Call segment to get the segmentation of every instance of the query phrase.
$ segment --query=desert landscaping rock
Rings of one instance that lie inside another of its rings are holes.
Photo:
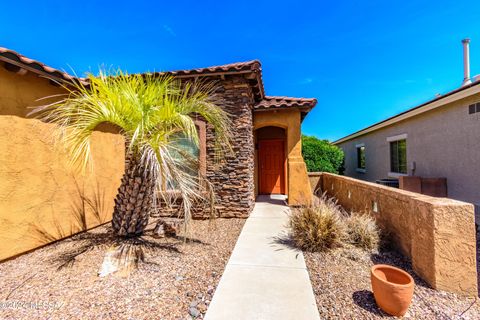
[[[377,307],[371,290],[370,277],[370,268],[375,264],[387,264],[402,268],[412,275],[415,281],[415,288],[412,303],[404,319],[480,319],[480,303],[477,298],[471,298],[445,292],[434,290],[413,273],[410,262],[398,253],[392,251],[372,254],[357,248],[343,248],[325,253],[304,253],[321,319],[371,319],[392,318]]]
[[[195,300],[190,303],[190,307],[193,308],[197,306],[200,302],[201,301]]]
[[[96,275],[108,246],[95,247],[79,256],[72,266],[57,270],[58,261],[80,247],[83,240],[79,240],[79,236],[61,241],[0,264],[0,302],[4,305],[17,303],[23,307],[6,307],[0,309],[0,319],[148,319],[202,319],[209,301],[218,282],[244,223],[244,219],[219,219],[212,221],[193,221],[189,235],[190,240],[185,243],[181,238],[149,238],[157,248],[146,252],[146,260],[125,279],[111,275],[101,278]],[[91,233],[96,235],[95,239],[100,242],[107,233],[107,225],[94,229]],[[43,304],[40,309],[25,305],[30,303]],[[196,302],[195,311],[190,306],[192,300]]]
[[[192,317],[196,318],[200,315],[200,311],[194,307],[190,307],[189,309],[189,313]]]
[[[198,304],[197,307],[197,308],[200,312],[205,313],[207,309],[208,308],[206,303],[204,302],[202,302]]]
[[[213,286],[209,286],[207,289],[207,294],[212,295],[213,295],[214,291],[214,287]]]

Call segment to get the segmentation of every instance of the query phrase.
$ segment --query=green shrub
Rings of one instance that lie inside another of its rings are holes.
[[[344,155],[343,150],[332,144],[327,140],[321,140],[313,136],[308,136],[302,135],[302,154],[308,170],[310,172],[326,172],[343,174],[343,163]]]
[[[353,213],[346,218],[346,223],[348,238],[348,242],[358,247],[369,250],[378,250],[380,242],[380,231],[378,227],[374,218],[367,214]]]
[[[342,212],[335,202],[324,197],[320,201],[314,205],[293,209],[289,222],[289,226],[293,240],[300,249],[307,251],[324,251],[341,245],[345,239],[346,235],[344,220],[342,217]]]

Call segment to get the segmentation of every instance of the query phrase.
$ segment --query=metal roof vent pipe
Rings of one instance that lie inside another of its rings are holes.
[[[470,68],[469,51],[469,47],[470,39],[467,38],[462,40],[463,48],[463,53],[464,73],[464,77],[462,85],[463,87],[472,83],[470,77]]]

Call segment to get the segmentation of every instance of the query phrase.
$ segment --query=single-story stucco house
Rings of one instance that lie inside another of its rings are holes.
[[[65,93],[58,81],[67,85],[73,81],[85,81],[5,48],[0,48],[0,220],[4,230],[0,230],[4,241],[0,255],[0,260],[37,247],[36,241],[25,236],[31,232],[32,222],[45,224],[44,228],[57,229],[59,223],[66,231],[69,227],[72,206],[79,198],[78,193],[95,191],[103,195],[105,212],[102,223],[111,219],[114,198],[124,170],[124,142],[121,136],[110,130],[99,129],[94,137],[93,146],[94,169],[86,176],[75,171],[67,166],[68,156],[54,144],[52,137],[52,125],[27,116],[33,106],[46,103],[38,99]],[[218,82],[225,99],[229,102],[224,108],[230,113],[234,124],[234,138],[232,142],[234,153],[220,164],[214,162],[212,130],[200,120],[197,124],[201,141],[199,152],[201,168],[213,183],[217,197],[217,213],[223,217],[247,217],[253,208],[256,196],[260,194],[284,194],[291,205],[298,205],[309,200],[312,193],[301,151],[301,122],[316,103],[315,99],[267,96],[264,91],[260,61],[250,61],[203,68],[168,72],[185,82],[199,78]],[[89,227],[100,223],[90,218]]]
[[[403,176],[429,178],[425,180],[440,180],[430,178],[446,178],[446,195],[451,198],[472,203],[476,206],[477,223],[480,215],[480,167],[478,163],[480,156],[480,76],[470,77],[468,39],[463,41],[464,47],[465,68],[463,84],[458,88],[415,107],[337,140],[333,143],[342,148],[345,154],[345,175],[363,180],[374,181],[388,178],[397,179]],[[418,186],[418,192],[430,186]]]

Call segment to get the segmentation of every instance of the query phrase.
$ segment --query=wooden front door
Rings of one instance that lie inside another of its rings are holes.
[[[284,144],[284,140],[278,139],[273,139],[271,140],[260,140],[258,144],[259,187],[259,194],[285,194],[285,167]]]

